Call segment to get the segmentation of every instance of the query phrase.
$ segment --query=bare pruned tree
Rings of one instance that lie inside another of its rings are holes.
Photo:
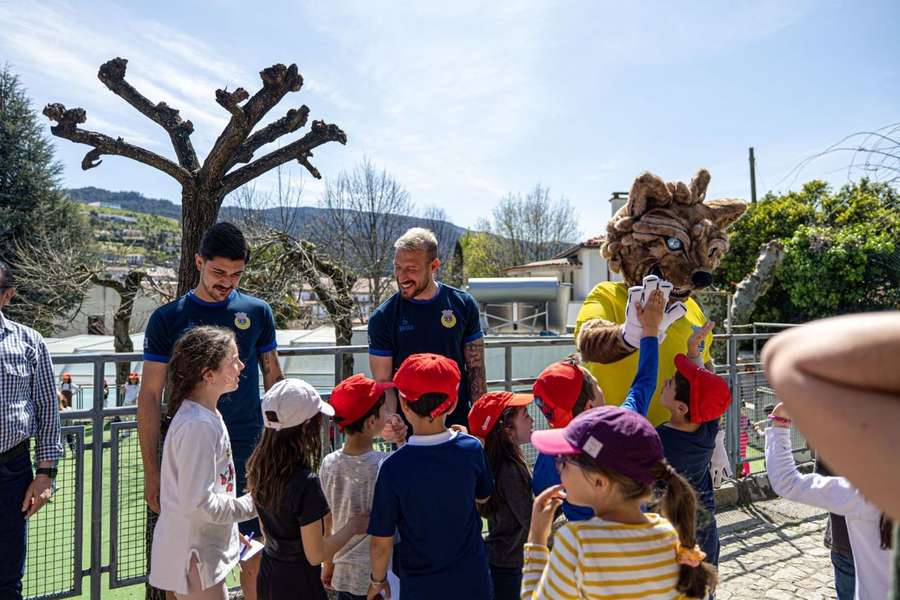
[[[244,286],[251,291],[256,287],[266,286],[266,295],[280,297],[293,297],[304,283],[311,288],[328,313],[335,328],[336,346],[350,346],[355,305],[353,290],[357,277],[350,269],[325,256],[309,241],[298,239],[282,231],[272,229],[255,241],[253,270]],[[344,355],[342,379],[353,373],[353,355]]]
[[[366,158],[351,172],[343,172],[334,179],[326,181],[326,188],[319,203],[320,215],[309,231],[308,237],[338,263],[352,266],[368,283],[374,307],[382,301],[390,288],[384,277],[390,274],[394,252],[393,243],[403,233],[407,222],[405,218],[413,214],[414,208],[409,195],[399,182],[383,169],[380,171]]]
[[[202,233],[215,222],[221,204],[226,195],[274,168],[293,160],[303,165],[313,177],[320,178],[320,172],[309,162],[313,149],[328,142],[346,143],[346,135],[338,126],[320,121],[313,121],[309,132],[294,141],[255,159],[254,155],[261,148],[306,125],[310,110],[306,105],[288,110],[284,116],[255,131],[257,125],[288,93],[299,91],[304,83],[296,65],[277,64],[260,71],[262,87],[252,96],[241,86],[230,92],[222,88],[215,91],[215,101],[232,115],[230,120],[215,142],[204,162],[200,163],[190,139],[194,129],[191,121],[182,119],[178,111],[163,102],[153,103],[125,80],[127,59],[115,58],[100,66],[98,77],[107,88],[164,129],[172,142],[177,162],[123,140],[80,128],[87,118],[84,108],[68,109],[60,103],[48,104],[42,113],[57,124],[50,129],[53,135],[92,147],[81,162],[84,170],[98,166],[102,155],[123,156],[154,168],[174,178],[182,187],[182,241],[178,280],[178,295],[182,294],[195,285],[198,275],[193,261]]]
[[[459,238],[458,229],[453,226],[445,210],[440,207],[432,205],[425,208],[423,215],[424,226],[433,232],[438,242],[438,256],[441,262],[441,280],[453,286],[461,286],[463,282],[462,249],[459,245]]]
[[[495,236],[497,260],[503,268],[549,258],[563,249],[578,237],[579,231],[575,210],[566,198],[551,201],[549,189],[537,184],[527,195],[507,194],[492,211],[492,220],[481,220],[476,228]]]

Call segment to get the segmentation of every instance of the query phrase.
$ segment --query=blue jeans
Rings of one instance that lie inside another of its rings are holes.
[[[337,600],[366,600],[366,595],[355,595],[348,592],[337,592]]]
[[[855,566],[852,556],[846,556],[832,550],[831,555],[831,561],[833,565],[835,589],[837,593],[838,600],[853,600],[855,593]]]
[[[522,573],[522,569],[518,568],[501,567],[490,564],[490,570],[493,583],[494,600],[519,600],[521,592]]]
[[[25,452],[19,456],[0,466],[0,540],[4,540],[2,554],[0,554],[0,600],[21,600],[26,551],[27,522],[21,510],[22,503],[26,492],[33,479],[33,475],[30,460],[30,453]]]

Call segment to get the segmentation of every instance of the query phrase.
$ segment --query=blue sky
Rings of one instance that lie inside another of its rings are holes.
[[[226,121],[227,113],[213,101],[216,87],[258,89],[258,70],[277,62],[297,62],[306,82],[300,93],[288,95],[270,116],[273,120],[300,103],[311,107],[311,117],[339,124],[348,133],[349,145],[321,147],[312,161],[326,177],[352,167],[366,156],[401,180],[418,206],[439,205],[459,225],[472,226],[507,192],[524,192],[539,182],[574,203],[584,236],[603,232],[611,190],[627,190],[636,175],[648,169],[668,179],[688,179],[701,166],[712,171],[709,197],[750,198],[746,148],[756,147],[759,191],[790,189],[813,177],[845,183],[847,156],[835,156],[813,162],[796,177],[785,177],[798,162],[855,131],[875,129],[900,120],[900,35],[900,2],[667,2],[257,2],[223,0],[135,2],[0,0],[0,58],[18,72],[38,108],[51,101],[87,108],[87,128],[118,136],[172,156],[164,131],[108,91],[95,77],[99,65],[115,55],[129,58],[127,79],[153,101],[165,100],[195,123],[193,140],[202,158]],[[87,147],[55,139],[66,187],[95,186],[179,200],[179,186],[163,174],[120,157],[105,157],[100,167],[83,173],[79,165]],[[305,203],[315,204],[323,184],[305,176]]]

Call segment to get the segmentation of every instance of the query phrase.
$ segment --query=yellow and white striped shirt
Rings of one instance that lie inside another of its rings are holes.
[[[681,597],[675,588],[679,571],[675,550],[678,536],[670,522],[657,514],[647,513],[648,523],[636,525],[623,524],[596,518],[586,521],[568,523],[557,531],[552,554],[544,545],[526,544],[524,552],[524,564],[521,596],[523,600],[565,599],[620,600],[641,598],[674,599]]]

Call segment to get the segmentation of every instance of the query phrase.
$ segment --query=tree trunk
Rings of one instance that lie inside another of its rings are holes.
[[[178,276],[177,296],[181,296],[196,286],[199,280],[199,275],[195,263],[195,254],[199,251],[200,243],[203,233],[216,222],[218,211],[224,197],[220,190],[210,190],[202,188],[184,189],[182,193],[182,230],[181,253]]]
[[[737,285],[733,299],[732,320],[732,326],[747,323],[750,319],[757,302],[769,289],[774,281],[774,273],[783,261],[784,253],[784,245],[774,240],[769,242],[763,247],[752,272]]]

